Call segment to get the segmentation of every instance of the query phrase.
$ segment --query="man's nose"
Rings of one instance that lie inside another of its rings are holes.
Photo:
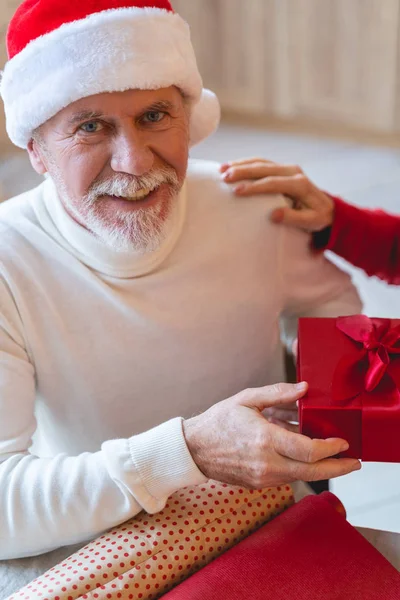
[[[121,173],[137,176],[141,176],[147,173],[152,169],[154,162],[154,155],[145,140],[143,134],[133,129],[123,132],[115,138],[111,166],[114,172]]]

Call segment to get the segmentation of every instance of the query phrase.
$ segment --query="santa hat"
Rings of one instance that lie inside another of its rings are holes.
[[[190,38],[189,27],[179,15],[175,14],[168,0],[25,0],[17,10],[9,26],[7,37],[8,61],[5,67],[0,85],[0,91],[5,107],[7,133],[15,145],[26,148],[34,130],[72,102],[98,93],[140,89],[152,90],[176,85],[188,99],[191,106],[190,140],[192,146],[210,135],[217,127],[219,120],[219,104],[215,94],[203,88]]]

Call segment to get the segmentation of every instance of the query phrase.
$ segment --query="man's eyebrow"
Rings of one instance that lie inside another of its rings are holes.
[[[69,120],[68,123],[69,125],[73,125],[89,120],[93,120],[103,118],[104,116],[101,112],[89,110],[85,110],[87,111],[82,111],[74,114]]]
[[[172,102],[164,100],[160,100],[153,103],[144,109],[143,112],[158,111],[167,111],[172,109],[176,107],[176,105]]]

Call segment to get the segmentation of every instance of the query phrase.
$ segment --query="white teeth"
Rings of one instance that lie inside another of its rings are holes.
[[[143,188],[140,190],[135,194],[131,196],[116,196],[118,197],[125,200],[132,201],[139,201],[147,197],[155,189],[155,187],[151,189],[149,188]]]

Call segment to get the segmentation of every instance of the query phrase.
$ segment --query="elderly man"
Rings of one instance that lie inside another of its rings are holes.
[[[287,481],[331,478],[360,468],[358,460],[330,458],[346,447],[345,440],[312,440],[265,420],[262,409],[295,401],[304,394],[307,386],[271,385],[283,378],[279,322],[282,317],[289,344],[298,315],[335,315],[360,311],[359,298],[347,276],[321,257],[309,254],[307,235],[273,226],[265,217],[266,205],[282,206],[282,198],[254,197],[243,206],[220,179],[218,165],[198,162],[188,165],[188,149],[216,129],[219,105],[213,93],[203,90],[186,25],[166,0],[79,0],[24,0],[7,31],[9,57],[1,84],[9,136],[16,145],[27,149],[34,169],[47,177],[41,186],[0,206],[0,559],[30,556],[84,541],[144,510],[153,513],[163,509],[168,496],[179,488],[212,478],[249,487],[275,485]]]

